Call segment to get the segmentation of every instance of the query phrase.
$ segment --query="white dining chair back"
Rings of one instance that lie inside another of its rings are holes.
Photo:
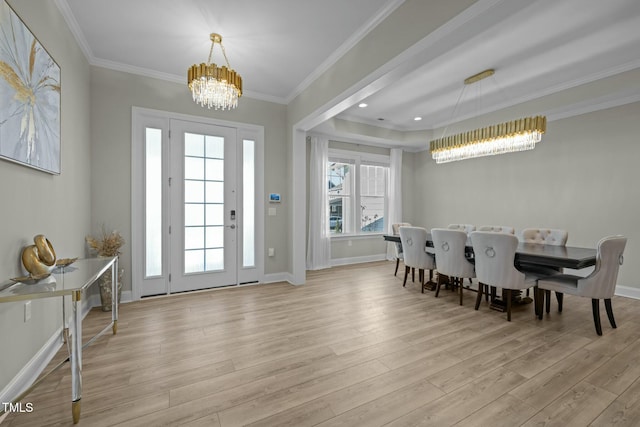
[[[506,226],[498,226],[484,225],[486,226],[481,226],[477,228],[477,231],[480,231],[493,232],[511,234],[515,234],[515,230],[514,227]]]
[[[472,224],[449,224],[447,228],[450,229],[463,231],[468,234],[469,233],[476,230],[476,226]]]
[[[403,251],[401,243],[395,241],[394,246],[394,252],[396,260],[396,264],[395,269],[394,276],[397,275],[400,260],[403,260]],[[411,223],[396,223],[392,224],[392,229],[393,235],[399,235],[399,228],[403,226],[411,226]]]
[[[435,228],[431,232],[438,272],[438,279],[435,296],[438,297],[442,282],[441,275],[448,276],[451,284],[457,284],[459,288],[460,302],[461,306],[463,302],[463,282],[465,278],[475,278],[475,274],[474,265],[465,257],[468,236],[466,232],[459,230]]]
[[[432,271],[436,268],[436,264],[434,256],[426,251],[426,246],[428,234],[426,229],[419,227],[414,227],[404,226],[399,228],[401,242],[403,250],[405,269],[405,274],[403,286],[405,286],[408,274],[410,268],[418,269],[420,273],[421,284],[424,290],[424,270],[428,270]]]
[[[544,244],[556,246],[565,246],[568,239],[568,233],[566,230],[558,229],[530,228],[526,228],[521,231],[520,241],[527,243],[531,243]]]
[[[538,280],[536,296],[537,299],[545,299],[543,290],[580,296],[592,299],[592,308],[595,328],[598,335],[602,335],[599,310],[599,300],[604,299],[608,317],[612,327],[617,328],[612,310],[611,299],[614,295],[619,269],[623,262],[623,255],[627,240],[624,236],[617,235],[603,238],[598,243],[595,268],[589,276],[583,277],[566,274],[560,274]],[[542,319],[542,310],[538,314]],[[561,311],[561,305],[558,310]]]
[[[627,240],[624,236],[610,236],[600,240],[598,244],[596,258],[596,264],[593,272],[586,277],[579,279],[577,285],[578,290],[577,295],[598,299],[608,299],[614,297],[619,269],[623,262],[623,255]]]
[[[531,284],[525,284],[525,274],[518,270],[514,265],[515,254],[518,244],[518,240],[514,235],[502,233],[477,231],[470,234],[472,244],[474,252],[475,266],[476,276],[479,282],[501,288],[520,289],[524,289],[531,286]]]
[[[474,254],[476,274],[479,284],[475,307],[477,311],[481,302],[483,290],[489,291],[489,287],[501,288],[505,290],[504,295],[507,311],[507,320],[511,322],[512,290],[521,290],[534,286],[537,276],[523,273],[515,267],[515,255],[519,243],[517,237],[512,234],[489,231],[485,232],[477,231],[470,234]]]
[[[402,227],[408,227],[412,226],[411,223],[405,222],[401,222],[403,223],[396,223],[392,224],[392,231],[394,235],[399,235],[399,228]]]

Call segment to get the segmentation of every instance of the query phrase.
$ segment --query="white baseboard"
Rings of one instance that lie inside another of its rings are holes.
[[[0,393],[0,402],[11,402],[25,390],[32,385],[44,370],[63,344],[61,333],[63,327],[59,327],[56,331],[36,354],[18,373]],[[100,294],[95,294],[84,300],[81,307],[83,320],[92,308],[101,306],[100,298]],[[122,291],[122,303],[132,302],[132,295],[131,291]],[[68,314],[67,325],[72,321],[71,314]]]
[[[56,354],[63,344],[61,333],[63,328],[59,328],[54,334],[36,354],[18,373],[7,385],[0,393],[0,402],[11,402],[32,384],[47,366]]]
[[[378,261],[382,261],[386,260],[386,253],[382,253],[384,254],[379,254],[367,256],[354,257],[335,259],[331,259],[331,266],[337,266],[355,264],[373,262]]]
[[[269,283],[284,282],[288,282],[290,274],[285,272],[283,272],[279,273],[265,274],[262,283]]]
[[[616,288],[615,295],[625,297],[636,299],[640,299],[640,288],[623,286],[618,285]]]

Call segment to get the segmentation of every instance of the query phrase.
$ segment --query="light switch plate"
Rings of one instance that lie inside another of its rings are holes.
[[[27,301],[24,306],[24,320],[25,324],[27,322],[31,319],[31,301]]]
[[[272,207],[268,208],[268,216],[276,216],[276,209],[275,207]]]

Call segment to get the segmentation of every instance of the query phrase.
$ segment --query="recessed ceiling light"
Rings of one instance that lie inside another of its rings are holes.
[[[418,121],[422,120],[422,117],[418,116],[416,117],[414,117],[414,121]]]
[[[368,106],[369,105],[365,103],[361,103],[358,105],[360,108],[364,108]]]

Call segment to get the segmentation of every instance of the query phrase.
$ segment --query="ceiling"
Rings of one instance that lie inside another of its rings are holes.
[[[635,0],[479,0],[471,8],[474,12],[453,19],[448,25],[456,30],[447,32],[435,42],[426,40],[417,47],[402,76],[366,97],[352,97],[352,102],[344,107],[336,118],[399,131],[430,130],[450,123],[536,99],[540,113],[551,114],[579,107],[608,106],[640,100],[640,80],[628,72],[640,69],[640,2]],[[186,82],[186,70],[192,64],[206,61],[210,49],[209,32],[221,33],[231,66],[243,76],[245,96],[287,104],[376,25],[402,4],[404,0],[276,0],[264,1],[238,0],[231,2],[196,0],[56,0],[91,64],[181,82]],[[495,69],[495,75],[470,86],[463,85],[464,78],[489,68]],[[221,52],[216,48],[212,62],[221,62]],[[580,87],[569,96],[553,96]],[[322,131],[332,132],[333,126],[319,126]],[[595,86],[599,83],[606,88],[605,94]],[[367,108],[358,108],[360,101],[368,104]]]

